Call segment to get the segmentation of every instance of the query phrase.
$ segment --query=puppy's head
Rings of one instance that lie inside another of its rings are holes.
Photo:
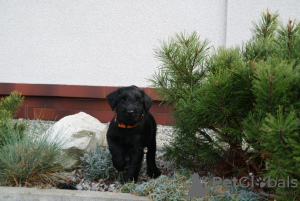
[[[152,104],[152,101],[150,97],[142,90],[135,86],[130,86],[128,87],[124,87],[120,88],[113,92],[108,95],[107,96],[107,100],[111,108],[117,113],[118,121],[119,121],[124,124],[130,125],[134,125],[136,123],[140,120],[142,115],[147,113]]]

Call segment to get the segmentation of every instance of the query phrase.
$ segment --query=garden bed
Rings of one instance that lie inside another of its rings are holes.
[[[156,157],[157,165],[162,172],[162,176],[154,180],[148,177],[146,173],[145,160],[144,162],[139,176],[139,180],[135,183],[128,183],[124,185],[121,181],[102,178],[96,179],[89,179],[87,172],[78,166],[72,170],[66,171],[56,172],[48,182],[33,186],[34,187],[49,189],[68,189],[86,191],[115,192],[130,193],[135,195],[148,196],[153,200],[161,200],[169,198],[176,200],[185,200],[192,185],[192,172],[186,169],[176,169],[175,164],[172,162],[166,161],[163,157],[163,145],[169,142],[172,138],[173,129],[169,126],[158,126],[157,139],[158,149]],[[218,198],[224,198],[224,200],[231,200],[231,198],[239,198],[249,200],[258,200],[263,198],[257,193],[243,189],[233,188],[225,188],[221,186],[214,188],[210,188],[212,176],[217,169],[212,167],[210,170],[204,169],[199,173],[201,182],[205,184],[211,191],[206,195],[205,200],[214,200]],[[35,130],[45,131],[55,123],[54,121],[41,121],[37,120],[31,121],[26,120],[26,124],[29,125],[29,128]]]
[[[123,183],[117,180],[101,179],[92,180],[88,177],[86,172],[78,167],[72,171],[66,172],[61,172],[56,174],[57,180],[53,182],[50,182],[43,187],[46,188],[70,189],[76,190],[83,190],[109,192],[118,192],[123,185]],[[176,170],[174,164],[170,162],[165,162],[162,158],[162,152],[158,152],[156,158],[158,167],[161,171],[164,176],[170,177],[174,176]],[[143,166],[139,175],[139,179],[136,184],[141,184],[152,179],[147,176],[146,171],[145,160]]]
[[[62,189],[82,190],[99,191],[117,192],[123,184],[120,181],[108,179],[94,179],[88,178],[87,173],[78,166],[70,170],[62,172],[58,172],[54,174],[52,181],[45,184],[41,184],[39,187],[51,189],[53,188]],[[157,164],[162,174],[168,177],[172,177],[176,171],[174,163],[164,161],[162,157],[163,155],[163,146],[169,142],[172,138],[173,129],[171,126],[167,126],[157,125],[157,149],[158,149],[156,158]],[[20,119],[15,121],[25,123],[28,127],[27,133],[32,133],[39,134],[44,132],[53,126],[57,121],[32,120],[28,120]],[[147,176],[146,172],[145,160],[146,156],[145,155],[142,168],[137,183],[138,184],[149,181],[150,178]],[[108,127],[110,123],[103,123]],[[106,145],[102,147],[107,148]]]

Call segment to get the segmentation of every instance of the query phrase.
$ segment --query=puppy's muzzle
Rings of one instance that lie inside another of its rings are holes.
[[[127,116],[133,116],[134,112],[133,110],[127,110],[126,113]]]

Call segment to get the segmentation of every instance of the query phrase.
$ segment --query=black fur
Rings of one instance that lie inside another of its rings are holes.
[[[152,104],[151,98],[142,90],[135,86],[131,86],[129,87],[122,87],[111,93],[107,96],[107,100],[113,110],[115,110],[117,117],[115,122],[115,117],[111,120],[107,134],[107,140],[114,167],[119,171],[123,171],[128,166],[124,179],[127,181],[132,180],[137,181],[143,158],[144,152],[144,148],[147,147],[147,153],[146,157],[147,165],[147,174],[151,177],[156,178],[161,174],[155,163],[156,141],[156,124],[155,120],[148,110]],[[122,124],[131,126],[136,125],[134,128],[120,128],[117,124]],[[126,164],[126,156],[130,156],[129,164]]]

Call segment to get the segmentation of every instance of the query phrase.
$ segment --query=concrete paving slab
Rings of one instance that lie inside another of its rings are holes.
[[[70,190],[48,189],[29,188],[19,187],[0,187],[0,200],[3,201],[122,201],[147,201],[151,200],[147,197],[141,196],[136,196],[126,193],[120,193],[102,192],[88,191]]]

